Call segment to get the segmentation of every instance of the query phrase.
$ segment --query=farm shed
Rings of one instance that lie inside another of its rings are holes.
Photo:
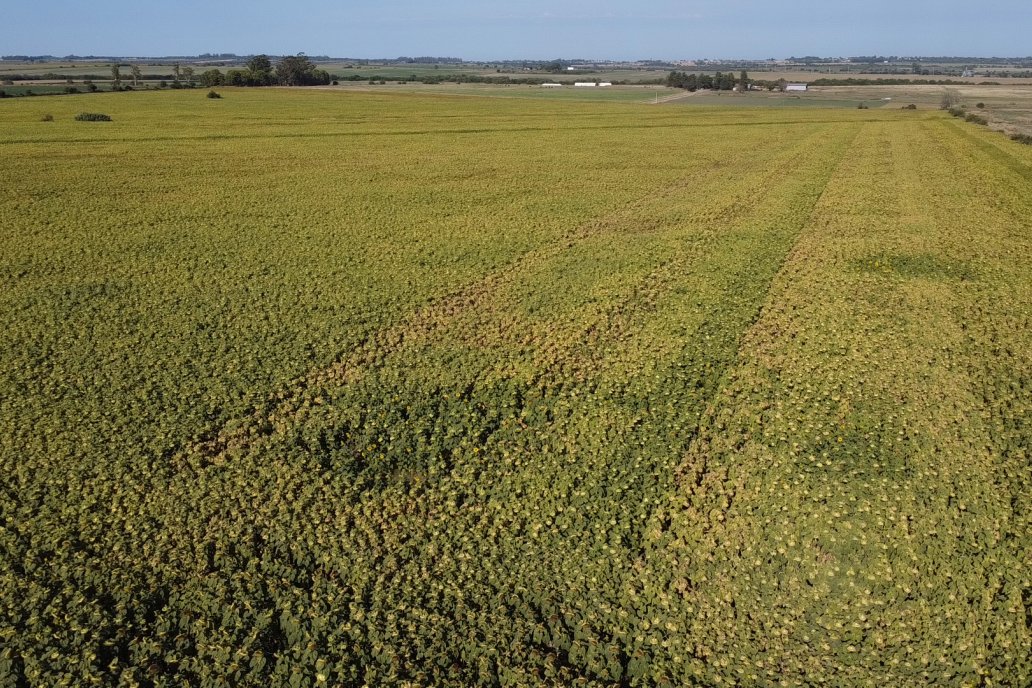
[[[598,85],[594,82],[575,82],[574,85],[576,87],[595,87]]]
[[[807,83],[788,83],[785,87],[785,91],[807,91]]]
[[[541,86],[543,88],[561,88],[563,84],[557,83],[542,83]]]

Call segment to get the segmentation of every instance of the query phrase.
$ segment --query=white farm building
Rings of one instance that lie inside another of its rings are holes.
[[[807,91],[807,83],[788,83],[785,87],[785,92],[792,91]]]

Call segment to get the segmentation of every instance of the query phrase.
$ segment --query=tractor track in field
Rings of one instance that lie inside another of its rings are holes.
[[[525,252],[505,267],[421,307],[397,325],[374,332],[334,363],[292,380],[268,397],[264,405],[242,419],[234,419],[167,454],[174,469],[196,470],[225,462],[232,453],[245,452],[303,419],[306,406],[322,404],[323,390],[359,380],[367,370],[378,368],[405,349],[427,343],[466,314],[475,311],[501,313],[499,306],[491,307],[498,294],[518,280],[525,271],[554,258],[582,242],[604,234],[625,231],[628,226],[640,227],[644,208],[694,188],[693,183],[734,163],[719,159],[689,175],[679,177],[656,192],[631,201],[615,211],[583,222],[551,244]],[[569,350],[587,345],[596,346],[603,339],[621,335],[637,312],[653,308],[660,293],[680,274],[677,268],[690,260],[694,253],[682,251],[646,274],[631,294],[611,304],[575,332],[541,348],[536,367],[539,381],[555,371],[568,367]],[[812,151],[811,140],[822,136],[819,128],[809,137],[800,139],[783,153],[781,164],[769,167],[759,185],[765,196],[776,192],[783,166],[789,167]],[[707,211],[706,219],[709,224],[723,224],[739,218],[747,209],[734,198],[722,198],[722,204]],[[505,318],[493,336],[506,340],[528,336],[517,331],[519,324],[514,318]],[[646,232],[655,229],[646,221]]]

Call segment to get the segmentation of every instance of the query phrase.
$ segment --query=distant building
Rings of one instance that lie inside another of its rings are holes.
[[[808,87],[806,83],[789,83],[785,85],[785,91],[807,91]]]
[[[574,85],[576,87],[595,87],[597,86],[596,82],[575,82]]]
[[[598,85],[600,87],[607,87],[612,86],[612,82],[599,82]]]
[[[962,73],[962,77],[969,78],[976,76],[973,70],[964,70]]]
[[[557,83],[542,83],[541,86],[543,88],[561,88],[563,84]]]

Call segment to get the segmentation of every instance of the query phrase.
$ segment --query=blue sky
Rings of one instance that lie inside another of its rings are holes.
[[[930,55],[1026,56],[1032,53],[1032,0],[916,0],[799,0],[779,3],[755,0],[640,0],[634,3],[605,0],[531,0],[506,4],[464,0],[355,2],[351,0],[312,0],[296,3],[279,0],[252,0],[239,4],[205,0],[178,0],[158,3],[103,0],[50,0],[30,3],[15,0],[0,12],[0,54],[82,54],[144,56],[219,52],[381,57],[434,55],[479,59],[582,57],[600,59],[761,58],[809,55],[836,56],[881,54]]]

